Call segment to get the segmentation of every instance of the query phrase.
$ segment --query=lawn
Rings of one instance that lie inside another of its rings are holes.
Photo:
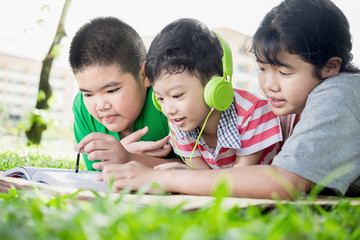
[[[79,200],[76,193],[72,194],[49,196],[36,189],[24,190],[13,189],[6,193],[0,193],[0,239],[146,239],[337,239],[360,239],[360,205],[353,206],[351,201],[341,198],[337,204],[329,206],[322,206],[314,204],[300,205],[295,202],[279,203],[274,206],[250,206],[246,208],[234,207],[224,207],[224,191],[218,190],[213,201],[209,204],[198,209],[184,211],[181,204],[171,207],[166,206],[160,203],[149,205],[140,204],[140,200],[143,196],[142,192],[136,193],[133,201],[123,201],[126,191],[116,196],[110,195],[99,195],[90,201]],[[55,155],[37,148],[24,148],[0,151],[0,170],[5,170],[18,165],[28,165],[48,167],[73,168],[75,163],[74,158],[71,154],[65,155]]]

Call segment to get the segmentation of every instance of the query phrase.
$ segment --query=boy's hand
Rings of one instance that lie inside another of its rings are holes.
[[[88,160],[92,161],[96,160],[100,160],[103,162],[97,162],[93,163],[93,168],[102,170],[104,166],[109,164],[124,163],[128,162],[130,158],[130,153],[122,145],[119,140],[112,136],[108,134],[98,132],[94,132],[89,134],[83,138],[75,148],[77,149],[81,148],[81,153],[87,154]]]
[[[126,148],[126,150],[132,153],[141,154],[143,154],[154,157],[163,157],[167,156],[170,152],[172,148],[170,144],[168,144],[168,139],[169,141],[170,136],[167,136],[157,141],[142,141],[138,142],[139,139],[145,135],[148,131],[148,127],[144,127],[144,128],[134,132],[131,134],[127,136],[120,141],[122,145]]]

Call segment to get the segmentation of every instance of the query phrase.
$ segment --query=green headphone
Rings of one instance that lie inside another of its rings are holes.
[[[213,108],[219,111],[225,111],[232,103],[234,97],[234,93],[232,85],[232,75],[233,71],[232,56],[231,49],[227,41],[218,34],[214,32],[214,33],[219,39],[222,45],[223,51],[222,64],[223,62],[223,77],[215,77],[210,80],[206,85],[204,91],[204,99],[206,104],[211,108]],[[153,102],[156,108],[161,112],[161,106],[153,91],[152,98]],[[230,80],[226,81],[228,76]]]

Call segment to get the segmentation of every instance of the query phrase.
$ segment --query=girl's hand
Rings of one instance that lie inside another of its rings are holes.
[[[102,171],[102,175],[98,176],[97,180],[102,180],[108,183],[114,178],[113,188],[113,192],[117,192],[124,188],[129,188],[132,190],[138,190],[141,186],[155,182],[159,179],[158,171],[155,170],[138,162],[132,161],[125,164],[118,164],[106,165]],[[164,191],[159,188],[150,188],[147,192],[152,193],[163,193]]]

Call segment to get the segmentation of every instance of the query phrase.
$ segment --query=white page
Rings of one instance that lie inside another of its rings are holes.
[[[81,189],[89,189],[101,192],[105,192],[107,188],[107,184],[102,181],[96,181],[94,178],[102,173],[99,172],[82,172],[76,173],[73,171],[66,171],[68,172],[60,171],[37,171],[33,176],[32,181],[44,182],[48,184],[53,185],[68,187],[73,187]]]

